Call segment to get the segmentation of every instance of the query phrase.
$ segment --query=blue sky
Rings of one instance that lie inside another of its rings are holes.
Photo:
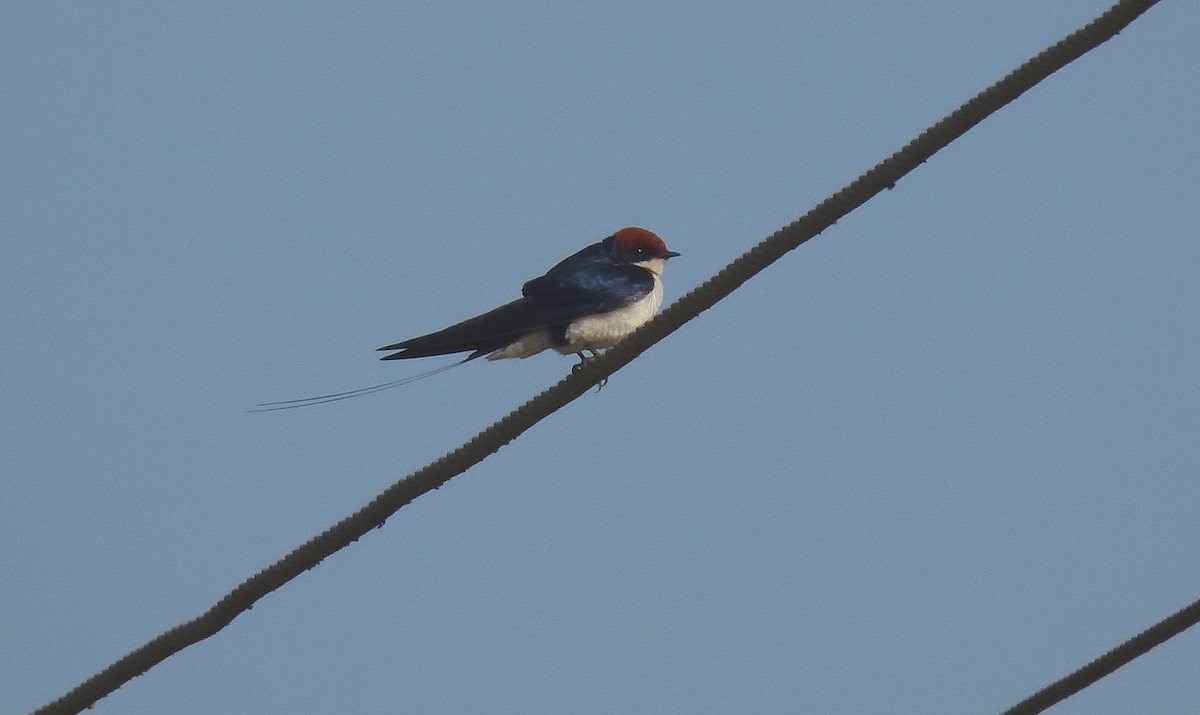
[[[1168,1],[986,122],[897,185],[792,254],[559,414],[259,604],[217,636],[178,655],[99,703],[95,714],[257,712],[997,712],[1198,597],[1200,461],[1200,72],[1200,5]],[[372,385],[444,363],[378,363],[373,348],[450,324],[517,296],[522,282],[623,225],[647,226],[683,255],[665,273],[668,302],[868,168],[971,95],[1107,7],[1106,1],[1013,2],[989,3],[455,3],[3,4],[0,14],[0,206],[4,212],[0,328],[4,341],[0,522],[0,710],[20,713],[50,700],[142,642],[203,610],[230,588],[567,373],[572,361],[552,356],[468,366],[381,395],[304,410],[249,415],[254,403]],[[1195,712],[1200,636],[1188,633],[1057,708],[1054,713]]]

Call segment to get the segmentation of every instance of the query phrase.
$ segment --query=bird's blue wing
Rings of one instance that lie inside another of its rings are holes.
[[[413,358],[473,351],[469,359],[481,356],[510,344],[524,334],[545,324],[539,322],[537,306],[527,298],[522,298],[482,314],[435,332],[379,348],[380,351],[400,351],[381,359],[388,360]]]
[[[634,265],[614,265],[605,241],[587,247],[557,264],[544,275],[524,283],[522,298],[439,331],[380,348],[384,351],[399,351],[382,359],[388,360],[412,358],[471,351],[470,359],[486,354],[510,344],[526,333],[543,328],[562,328],[579,317],[615,310],[647,295],[654,288],[654,276],[650,271]]]
[[[543,326],[566,323],[583,316],[611,311],[638,300],[650,293],[654,286],[654,275],[646,269],[631,265],[597,265],[587,269],[558,272],[554,270],[541,277],[528,281],[522,289],[523,295],[541,308]]]
[[[648,270],[634,266],[601,266],[585,271],[550,273],[526,283],[522,290],[524,297],[488,312],[461,322],[439,331],[383,347],[381,351],[398,351],[382,359],[388,360],[412,358],[472,351],[471,359],[504,347],[529,332],[542,328],[562,327],[583,316],[611,311],[642,298],[653,289],[654,277]]]

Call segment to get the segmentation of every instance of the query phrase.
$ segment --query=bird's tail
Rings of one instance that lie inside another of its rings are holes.
[[[263,412],[284,410],[317,405],[354,398],[382,391],[414,382],[451,369],[461,365],[471,359],[471,355],[462,360],[431,370],[415,375],[372,386],[341,392],[305,398],[262,403],[248,412]]]

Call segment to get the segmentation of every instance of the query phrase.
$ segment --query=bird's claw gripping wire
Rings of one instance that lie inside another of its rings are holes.
[[[576,374],[591,360],[598,356],[598,351],[591,349],[586,350],[591,355],[585,355],[583,350],[576,353],[580,360],[580,362],[572,366],[572,374]],[[608,383],[608,377],[604,377],[597,385],[597,393]]]

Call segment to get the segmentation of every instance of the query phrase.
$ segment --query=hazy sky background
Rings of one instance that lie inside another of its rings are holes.
[[[1109,43],[1063,70],[872,201],[543,424],[264,601],[217,636],[174,657],[101,702],[92,713],[738,713],[983,713],[999,711],[1200,596],[1200,3],[1166,0]],[[553,356],[464,367],[388,393],[300,411],[249,415],[253,404],[375,384],[449,362],[379,363],[374,348],[446,325],[516,297],[522,282],[623,225],[650,227],[682,254],[665,272],[668,302],[868,168],[976,92],[1107,7],[1108,0],[974,2],[907,3],[3,3],[0,7],[0,328],[4,349],[0,441],[0,711],[23,712],[49,701],[146,640],[207,608],[230,588],[564,375],[574,361]],[[1200,633],[1189,632],[1053,711],[1057,713],[1194,713],[1200,700]]]

